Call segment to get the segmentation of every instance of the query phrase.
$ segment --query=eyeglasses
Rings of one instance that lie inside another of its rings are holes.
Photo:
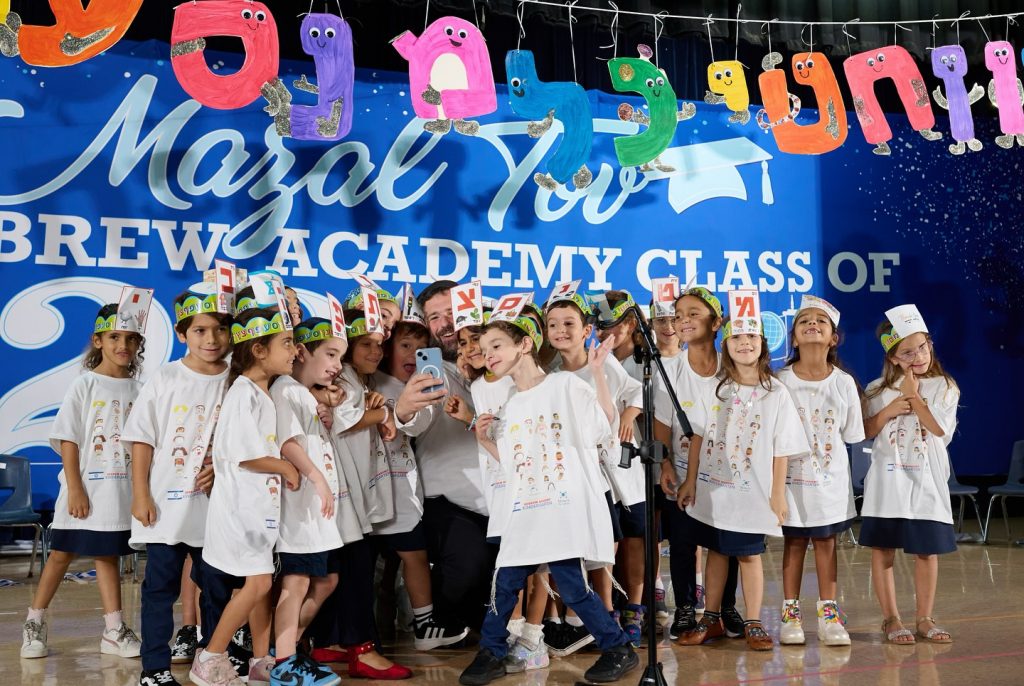
[[[928,355],[930,343],[927,341],[914,350],[902,353],[896,355],[896,358],[905,362],[913,362],[920,356],[924,356]]]

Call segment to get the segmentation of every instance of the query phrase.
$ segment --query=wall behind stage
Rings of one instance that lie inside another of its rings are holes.
[[[186,96],[173,76],[164,43],[122,44],[76,67],[39,71],[12,59],[0,61],[0,300],[0,353],[7,364],[0,385],[0,452],[25,454],[33,460],[37,506],[52,507],[60,459],[45,445],[52,419],[79,363],[98,304],[115,299],[123,283],[155,287],[161,307],[150,320],[145,354],[147,371],[183,352],[171,335],[170,301],[218,256],[251,268],[277,268],[314,312],[324,308],[323,290],[342,296],[352,287],[345,270],[363,271],[393,290],[402,282],[428,283],[433,277],[480,278],[491,296],[514,289],[546,294],[555,281],[581,277],[588,289],[624,287],[645,297],[650,278],[671,273],[723,293],[733,286],[760,287],[774,360],[788,356],[787,330],[802,292],[824,295],[842,309],[846,339],[841,352],[864,384],[878,374],[883,354],[872,333],[887,307],[917,302],[934,332],[939,354],[963,389],[960,425],[951,450],[959,474],[1005,473],[1011,444],[1022,437],[1018,390],[1023,387],[1021,149],[997,149],[993,121],[979,122],[985,150],[955,159],[942,143],[926,143],[896,116],[892,158],[874,157],[855,123],[845,147],[823,157],[783,155],[758,127],[728,125],[727,110],[698,103],[697,117],[681,123],[665,159],[687,173],[660,179],[617,166],[612,139],[638,130],[615,117],[621,97],[590,91],[595,114],[594,183],[585,193],[551,193],[537,188],[531,178],[558,139],[554,132],[534,141],[506,103],[507,91],[499,84],[499,111],[484,118],[478,138],[428,136],[411,114],[407,80],[402,74],[362,71],[356,87],[354,129],[346,141],[333,145],[281,140],[258,102],[235,112],[203,108]],[[313,67],[307,63],[283,63],[287,83]],[[238,55],[211,56],[225,72],[237,67]]]

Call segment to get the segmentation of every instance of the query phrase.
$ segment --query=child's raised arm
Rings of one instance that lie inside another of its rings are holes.
[[[588,362],[594,381],[594,386],[597,396],[598,402],[605,414],[609,424],[614,425],[617,414],[604,371],[604,364],[608,356],[615,346],[616,337],[614,334],[609,336],[599,346],[595,343],[588,349]]]

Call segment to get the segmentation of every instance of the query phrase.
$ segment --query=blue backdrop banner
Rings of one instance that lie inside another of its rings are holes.
[[[1024,387],[1022,317],[1021,151],[996,148],[992,120],[978,122],[985,150],[957,158],[947,151],[948,140],[926,142],[895,116],[891,158],[873,156],[853,116],[846,146],[822,157],[786,155],[755,125],[729,124],[727,108],[698,103],[696,117],[680,123],[663,161],[680,172],[643,174],[618,166],[612,140],[639,130],[615,114],[621,101],[640,108],[641,100],[588,91],[594,115],[593,182],[584,192],[544,190],[532,181],[562,137],[559,122],[539,140],[527,136],[527,123],[511,111],[506,87],[498,85],[498,112],[482,118],[478,136],[427,134],[413,114],[406,74],[357,71],[351,133],[339,143],[319,143],[280,138],[260,102],[235,111],[208,110],[187,97],[173,76],[166,43],[122,44],[74,68],[36,70],[15,59],[0,61],[0,302],[0,347],[8,368],[0,383],[0,450],[33,459],[37,507],[52,506],[60,458],[46,446],[53,417],[79,364],[98,304],[115,300],[123,283],[155,288],[157,303],[147,329],[146,370],[183,353],[172,334],[171,299],[220,257],[251,269],[275,268],[297,289],[307,310],[325,311],[325,290],[342,296],[354,285],[347,272],[364,272],[390,289],[412,281],[418,289],[435,278],[480,279],[487,295],[533,289],[542,298],[556,281],[581,278],[585,289],[626,288],[645,301],[651,278],[672,274],[720,293],[741,286],[760,288],[772,358],[781,364],[790,352],[787,333],[802,292],[822,295],[841,308],[845,339],[840,353],[864,384],[879,374],[883,352],[873,333],[889,306],[917,302],[935,337],[938,354],[961,385],[963,407],[951,454],[961,475],[1005,472],[1012,440],[1022,438],[1016,389]],[[282,81],[314,75],[312,63],[284,62]],[[219,70],[238,68],[238,55],[211,56]]]

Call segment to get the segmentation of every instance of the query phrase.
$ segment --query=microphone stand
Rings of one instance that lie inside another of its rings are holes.
[[[652,364],[656,366],[683,432],[689,438],[694,434],[665,371],[651,328],[644,318],[638,305],[634,304],[630,309],[637,323],[637,330],[642,333],[643,343],[634,348],[634,359],[643,364],[643,433],[638,445],[623,442],[619,468],[629,468],[633,459],[640,458],[644,467],[646,507],[645,538],[645,599],[651,618],[647,621],[648,662],[640,681],[640,686],[667,686],[657,651],[657,639],[655,587],[656,563],[658,559],[658,544],[655,525],[655,485],[652,466],[661,460],[665,452],[665,446],[653,438],[654,420],[654,388],[652,376]]]

